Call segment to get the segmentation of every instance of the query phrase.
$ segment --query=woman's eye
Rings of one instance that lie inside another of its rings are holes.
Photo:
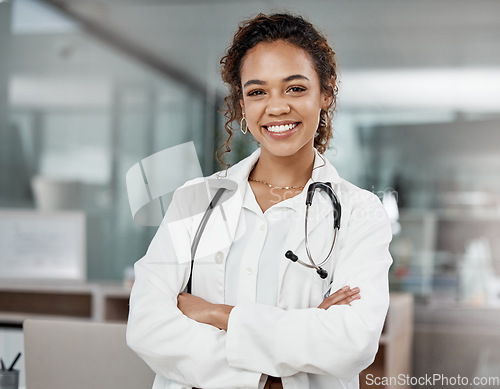
[[[249,92],[248,91],[247,96],[258,96],[263,94],[264,92],[261,90],[254,90]]]
[[[294,86],[287,89],[291,92],[297,93],[304,92],[306,89],[304,87],[296,86]]]

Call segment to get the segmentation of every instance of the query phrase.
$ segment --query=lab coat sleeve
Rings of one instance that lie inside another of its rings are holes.
[[[370,193],[370,197],[351,209],[348,225],[344,227],[345,240],[340,248],[340,253],[334,276],[333,291],[347,285],[360,288],[361,299],[347,305],[335,305],[326,310],[315,308],[290,310],[286,311],[275,307],[251,303],[236,306],[230,314],[226,346],[229,364],[234,367],[262,372],[273,376],[286,377],[301,372],[332,375],[342,379],[351,379],[372,363],[378,348],[378,344],[388,307],[389,300],[388,281],[388,270],[392,262],[388,249],[392,234],[387,216],[378,198]]]
[[[225,350],[226,332],[211,326],[196,322],[185,316],[177,307],[177,297],[187,283],[190,259],[190,240],[187,227],[182,219],[171,223],[165,223],[160,226],[145,256],[135,264],[135,282],[131,293],[129,318],[127,328],[127,343],[156,373],[174,381],[191,386],[207,388],[257,388],[261,374],[228,365]],[[175,207],[175,196],[171,207]]]

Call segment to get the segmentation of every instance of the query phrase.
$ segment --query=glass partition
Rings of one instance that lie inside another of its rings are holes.
[[[143,255],[154,232],[154,228],[135,225],[130,211],[125,180],[128,169],[142,159],[158,151],[193,140],[201,161],[210,161],[202,166],[209,174],[213,168],[213,159],[205,155],[206,145],[210,145],[214,124],[207,122],[207,112],[216,110],[214,104],[208,102],[203,94],[190,86],[142,65],[139,61],[92,37],[76,22],[39,1],[16,0],[0,3],[1,26],[0,46],[1,56],[0,81],[6,86],[0,99],[2,117],[0,153],[2,160],[1,176],[0,207],[54,210],[58,211],[77,210],[84,212],[87,225],[87,280],[122,280],[125,269]]]

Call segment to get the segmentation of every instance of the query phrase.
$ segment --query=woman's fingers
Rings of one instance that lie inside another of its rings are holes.
[[[332,305],[334,305],[344,300],[349,298],[352,294],[353,290],[348,286],[346,286],[338,290],[327,298]]]
[[[323,301],[317,308],[327,309],[333,305],[346,305],[350,303],[355,300],[360,299],[359,288],[356,287],[351,289],[349,286],[345,286],[329,296],[325,299]]]

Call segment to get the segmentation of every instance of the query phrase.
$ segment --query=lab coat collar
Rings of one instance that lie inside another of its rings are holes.
[[[218,172],[209,179],[208,184],[212,188],[210,192],[215,193],[216,189],[222,187],[227,188],[229,199],[221,204],[227,217],[228,228],[232,241],[234,238],[246,192],[249,188],[248,181],[248,176],[260,157],[261,149],[259,148],[251,154],[251,155],[225,171]],[[315,148],[315,157],[314,166],[311,179],[307,182],[306,190],[310,183],[315,182],[331,182],[334,186],[340,183],[341,179],[336,170],[323,155],[322,156]],[[310,212],[308,224],[311,232],[332,210],[332,206],[327,196],[322,194],[314,197],[314,204]],[[291,250],[297,249],[304,240],[304,226],[302,222],[293,223],[286,243]],[[296,216],[297,220],[304,220],[305,214],[305,205],[299,208]],[[289,264],[290,260],[285,263]],[[284,272],[285,268],[281,270]]]

